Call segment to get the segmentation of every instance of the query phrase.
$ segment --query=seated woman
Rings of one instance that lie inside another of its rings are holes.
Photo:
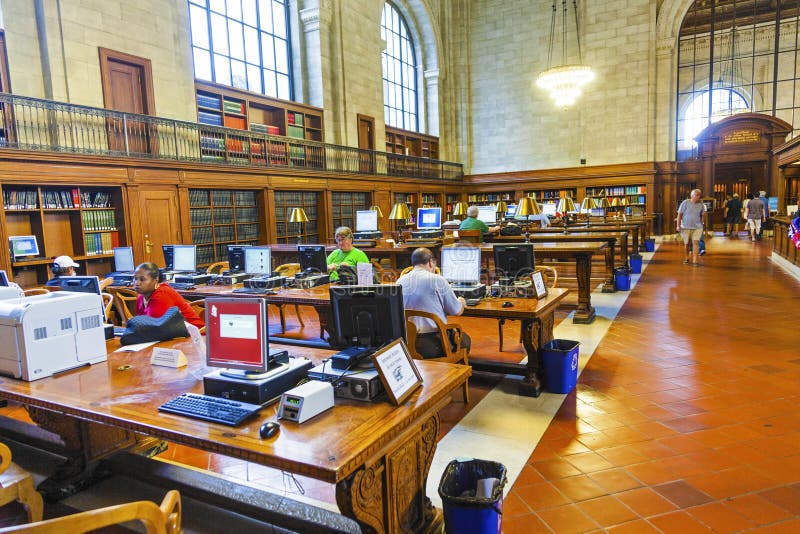
[[[184,317],[185,321],[199,328],[204,327],[204,322],[183,297],[168,285],[160,283],[160,275],[157,265],[151,262],[139,264],[134,275],[133,289],[140,295],[137,300],[136,311],[137,315],[146,315],[156,318],[162,317],[170,307],[177,306]]]
[[[336,282],[339,278],[337,271],[342,264],[348,265],[356,270],[356,263],[369,263],[369,259],[365,253],[357,248],[353,247],[353,234],[350,227],[338,227],[335,233],[335,238],[339,247],[328,255],[327,260],[327,266],[331,282]]]

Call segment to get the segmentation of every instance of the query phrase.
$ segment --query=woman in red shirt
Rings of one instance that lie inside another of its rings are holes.
[[[199,328],[204,327],[204,322],[183,297],[168,285],[160,283],[160,275],[157,265],[151,262],[147,262],[138,266],[134,275],[133,289],[139,294],[136,306],[137,315],[146,315],[156,318],[162,317],[170,307],[177,306],[184,317],[185,321]]]

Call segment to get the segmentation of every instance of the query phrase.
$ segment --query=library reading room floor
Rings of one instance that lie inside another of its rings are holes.
[[[616,532],[673,532],[762,530],[772,532],[800,532],[800,392],[800,339],[794,307],[800,300],[800,283],[769,259],[772,243],[724,238],[719,234],[710,240],[700,268],[683,264],[682,244],[665,240],[653,254],[646,254],[643,275],[634,275],[632,291],[605,294],[595,291],[591,297],[598,316],[593,325],[572,325],[568,309],[557,312],[556,337],[581,341],[579,386],[568,395],[544,394],[537,399],[516,396],[515,379],[476,374],[470,379],[471,405],[464,405],[459,392],[443,412],[439,446],[429,477],[428,494],[438,505],[437,486],[446,463],[462,456],[498,460],[509,470],[503,514],[503,532],[581,532],[607,529]],[[264,489],[336,510],[333,486],[300,476],[293,479],[273,469],[173,444],[160,458],[218,473]],[[473,340],[472,354],[518,361],[524,356],[518,340],[518,322],[505,325],[506,350],[498,354],[497,321],[458,318]],[[313,310],[303,307],[305,327],[301,330],[292,310],[287,311],[287,330],[311,339],[320,332]],[[26,418],[23,408],[12,405],[0,414]],[[279,324],[274,309],[271,324]]]

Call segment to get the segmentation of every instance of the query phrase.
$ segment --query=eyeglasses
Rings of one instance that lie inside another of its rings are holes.
[[[350,236],[336,236],[335,239],[337,242],[341,241],[345,241],[353,238]]]

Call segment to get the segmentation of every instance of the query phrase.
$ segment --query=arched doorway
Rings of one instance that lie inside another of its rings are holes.
[[[723,211],[726,198],[734,193],[738,193],[742,199],[748,192],[765,191],[770,197],[779,194],[779,175],[776,158],[773,153],[774,148],[784,143],[788,134],[792,132],[792,126],[783,120],[768,115],[753,113],[743,113],[728,117],[710,125],[694,138],[698,144],[698,157],[702,166],[702,188],[704,197],[714,197],[715,201],[714,211],[710,219],[712,229],[723,224]]]

